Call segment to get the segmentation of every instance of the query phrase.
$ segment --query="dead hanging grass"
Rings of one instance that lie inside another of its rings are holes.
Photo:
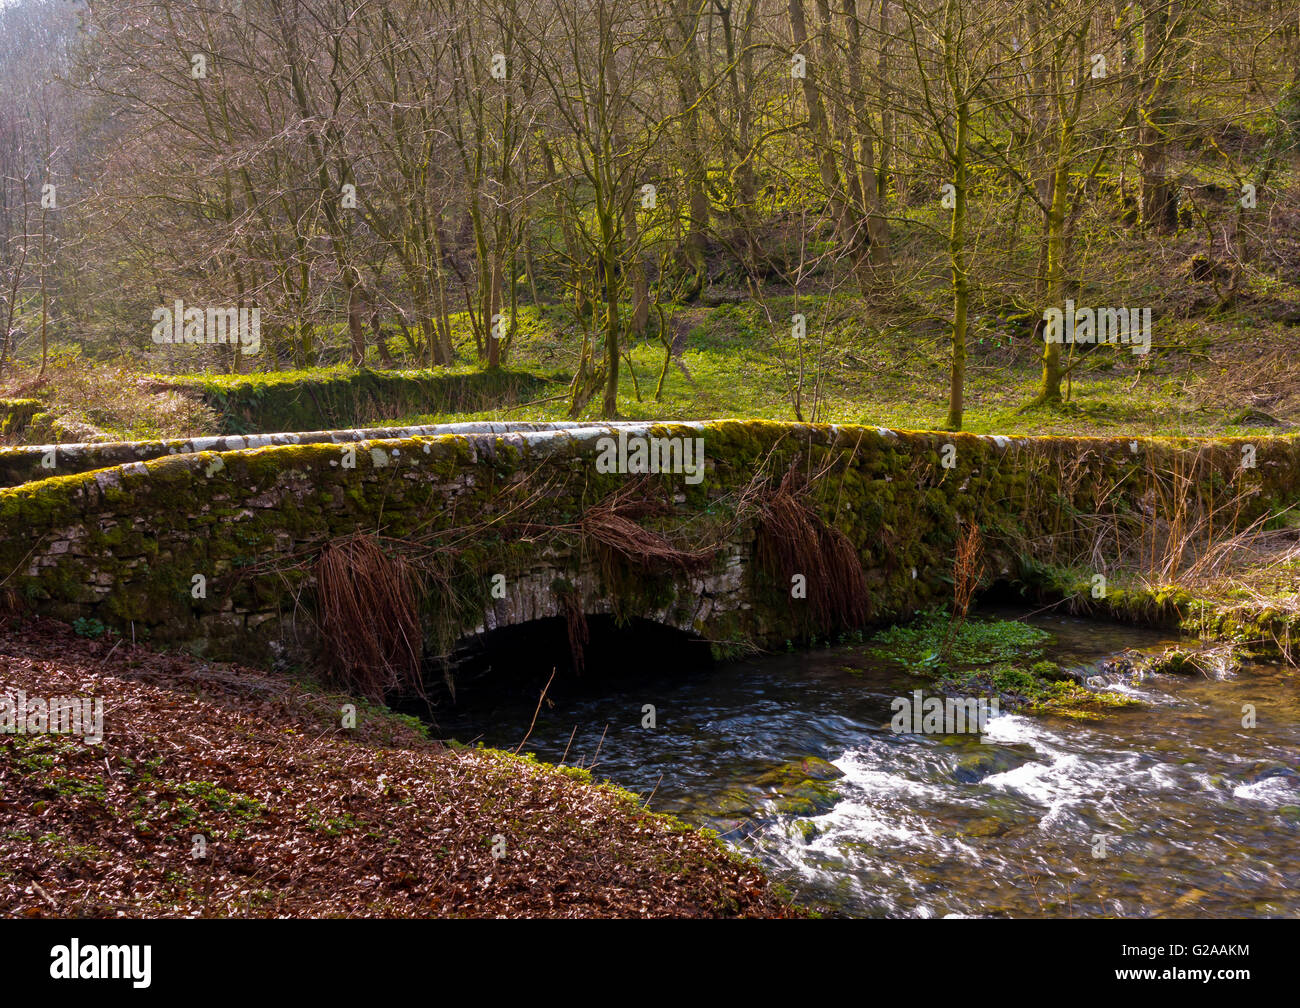
[[[1273,534],[1264,528],[1277,514],[1259,511],[1255,500],[1261,491],[1233,457],[1211,447],[1192,453],[1178,453],[1166,467],[1145,469],[1136,508],[1121,514],[1112,506],[1107,514],[1091,515],[1094,538],[1089,559],[1096,570],[1105,569],[1107,553],[1113,567],[1129,570],[1149,586],[1177,584],[1188,589],[1208,585],[1266,551]],[[1098,501],[1098,513],[1105,502]]]
[[[1291,661],[1290,625],[1300,610],[1300,531],[1291,517],[1297,508],[1268,503],[1258,469],[1244,466],[1239,449],[1232,445],[1205,445],[1157,454],[1124,473],[1087,454],[1057,456],[1039,479],[1028,480],[1039,492],[1026,495],[1022,529],[997,529],[998,546],[1033,563],[1094,576],[1099,573],[1135,590],[1123,603],[1126,615],[1155,624],[1194,618],[1209,629],[1231,611],[1242,610],[1233,620],[1254,623],[1261,639],[1271,637],[1275,652]],[[1084,594],[1070,598],[1071,611],[1088,612],[1096,608]],[[1201,601],[1199,609],[1189,613],[1180,601],[1190,594]],[[1037,525],[1037,536],[1022,532]]]
[[[976,523],[964,523],[958,537],[954,565],[954,596],[953,613],[955,622],[959,622],[965,619],[984,573],[983,550],[983,541],[980,526]]]
[[[940,651],[945,657],[950,653],[950,649],[957,632],[966,619],[971,605],[984,573],[983,541],[979,524],[973,523],[963,523],[958,535],[953,568],[953,584],[954,596],[951,619]]]
[[[649,481],[642,480],[623,488],[610,497],[586,510],[581,520],[581,531],[587,541],[596,545],[603,555],[602,562],[610,557],[620,558],[650,573],[699,573],[711,566],[717,548],[683,549],[674,545],[663,535],[637,524],[639,519],[665,516],[672,513],[672,508]]]
[[[382,702],[386,693],[396,692],[425,697],[421,673],[422,642],[418,603],[418,578],[414,568],[404,557],[387,555],[373,535],[360,533],[326,544],[315,566],[318,606],[317,619],[323,641],[326,672],[338,686],[375,702]]]
[[[1141,539],[1137,568],[1151,584],[1179,583],[1190,587],[1218,578],[1241,557],[1255,552],[1257,543],[1272,515],[1265,513],[1241,526],[1259,489],[1248,482],[1243,469],[1228,469],[1231,463],[1217,462],[1212,450],[1199,452],[1188,462],[1180,454],[1171,468],[1152,474],[1143,501],[1147,527]],[[1205,484],[1213,485],[1217,478],[1224,483],[1225,493],[1217,497]]]
[[[797,457],[777,486],[757,495],[757,560],[761,567],[782,586],[790,585],[795,575],[804,575],[809,607],[809,622],[822,633],[838,627],[861,627],[870,619],[870,597],[857,551],[844,533],[823,521],[809,503],[810,486]]]
[[[1093,451],[1028,462],[1031,485],[1050,489],[1024,497],[1024,526],[1039,525],[1039,535],[1028,537],[1000,529],[997,538],[1015,554],[1059,567],[1124,572],[1149,585],[1200,586],[1219,579],[1262,553],[1274,552],[1272,539],[1290,536],[1265,529],[1279,513],[1260,510],[1258,499],[1262,489],[1229,448],[1207,445],[1195,451],[1178,451],[1162,464],[1149,464],[1119,479],[1107,475],[1104,460]]]

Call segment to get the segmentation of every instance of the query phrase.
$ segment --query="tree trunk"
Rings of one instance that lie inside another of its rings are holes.
[[[619,345],[620,330],[618,260],[612,237],[614,221],[602,222],[602,236],[608,226],[612,234],[606,242],[603,262],[605,303],[605,352],[606,366],[605,385],[602,415],[604,419],[615,419],[617,415],[617,398],[620,360]]]
[[[844,0],[844,11],[848,33],[848,81],[852,97],[854,121],[853,126],[857,142],[856,155],[870,250],[869,255],[870,263],[875,271],[887,270],[890,265],[890,242],[888,224],[882,212],[882,195],[879,189],[873,129],[868,108],[861,59],[862,41],[855,0]]]
[[[347,297],[348,322],[352,353],[352,362],[355,367],[362,367],[365,362],[366,340],[365,332],[366,300],[360,281],[354,274],[354,270],[348,269],[345,273],[345,286]]]
[[[1052,185],[1053,196],[1047,217],[1046,268],[1045,273],[1047,305],[1064,307],[1062,296],[1064,287],[1064,238],[1066,194],[1068,183],[1068,165],[1063,157],[1058,159]],[[1061,364],[1062,342],[1045,342],[1042,360],[1043,364],[1040,388],[1036,401],[1042,403],[1055,403],[1061,401],[1062,368]],[[1061,151],[1068,151],[1068,139],[1063,126]]]
[[[1172,104],[1172,86],[1169,69],[1178,57],[1173,50],[1177,26],[1171,31],[1168,0],[1147,0],[1143,22],[1143,71],[1146,100],[1140,112],[1140,158],[1142,215],[1145,227],[1157,233],[1172,233],[1178,229],[1178,189],[1168,178],[1167,170],[1169,137],[1167,128],[1177,119]]]
[[[949,243],[953,302],[952,349],[949,408],[947,426],[949,430],[958,431],[962,427],[964,383],[967,354],[967,326],[969,291],[965,241],[967,190],[967,136],[969,113],[968,103],[963,98],[958,101],[956,109],[956,137],[953,181],[955,196]]]
[[[631,333],[638,337],[643,336],[648,325],[650,308],[649,299],[649,286],[644,262],[641,255],[639,232],[636,217],[635,199],[627,199],[624,204],[624,228],[630,254],[629,259],[629,270],[632,287],[633,306],[631,320]]]
[[[877,74],[880,90],[881,139],[879,160],[877,168],[877,191],[882,209],[887,201],[891,182],[893,130],[892,101],[889,85],[888,45],[890,29],[889,8],[890,0],[880,0],[879,25],[880,48],[878,53]]]
[[[711,225],[711,206],[707,188],[707,160],[703,151],[701,117],[699,108],[701,71],[696,35],[696,21],[695,6],[688,0],[678,0],[676,18],[685,64],[678,76],[678,85],[683,114],[683,135],[685,146],[685,179],[688,197],[688,228],[686,240],[686,251],[693,269],[702,277],[706,272],[707,233]]]
[[[809,132],[817,153],[819,172],[832,214],[843,238],[846,230],[851,238],[852,229],[845,226],[846,206],[836,164],[836,158],[824,104],[815,80],[812,66],[815,60],[808,51],[808,35],[803,0],[787,0],[795,49],[802,52],[808,58],[801,84],[809,115]]]

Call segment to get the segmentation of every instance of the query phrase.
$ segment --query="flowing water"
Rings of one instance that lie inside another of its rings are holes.
[[[649,799],[650,807],[717,830],[737,848],[760,859],[770,875],[805,904],[846,916],[1296,916],[1300,909],[1300,672],[1258,664],[1217,677],[1156,676],[1112,685],[1145,703],[1090,722],[1002,713],[989,720],[985,736],[904,735],[890,730],[891,699],[907,696],[924,682],[867,654],[865,646],[845,646],[625,681],[606,669],[587,668],[580,692],[553,690],[537,712],[537,692],[439,722],[446,735],[514,750],[538,714],[525,748],[547,761],[583,767]],[[1051,616],[1025,617],[1054,636],[1047,656],[1065,667],[1094,671],[1100,661],[1131,648],[1155,648],[1173,640],[1143,630]],[[769,788],[773,770],[810,756],[828,760],[843,776],[825,782],[834,790],[812,806],[781,806]],[[1255,726],[1243,727],[1245,705],[1253,705]],[[655,728],[641,726],[653,704]]]

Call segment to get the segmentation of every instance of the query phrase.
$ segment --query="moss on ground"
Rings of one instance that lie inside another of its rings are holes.
[[[897,664],[932,683],[941,693],[953,696],[997,697],[1001,708],[1085,719],[1096,717],[1100,711],[1134,706],[1138,701],[1110,691],[1094,691],[1075,681],[1055,663],[1046,660],[1044,646],[1052,637],[1047,631],[1019,621],[968,618],[956,625],[945,611],[930,611],[909,624],[889,628],[873,637],[865,647],[869,656]]]

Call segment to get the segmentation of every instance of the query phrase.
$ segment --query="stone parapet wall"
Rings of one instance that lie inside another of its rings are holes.
[[[0,579],[29,611],[101,623],[125,634],[218,656],[258,660],[279,649],[310,655],[315,643],[312,565],[325,543],[360,531],[378,534],[392,548],[415,545],[444,567],[455,602],[430,589],[423,602],[431,652],[458,636],[565,612],[563,595],[575,593],[584,612],[648,618],[694,632],[724,647],[769,644],[800,635],[807,625],[801,602],[756,567],[754,523],[739,500],[758,472],[777,479],[795,461],[815,475],[811,500],[821,517],[844,532],[860,556],[870,593],[872,622],[896,619],[950,597],[954,546],[963,522],[982,526],[992,576],[1019,578],[1049,554],[1085,556],[1097,540],[1099,515],[1123,522],[1159,514],[1166,484],[1210,504],[1235,504],[1223,514],[1241,524],[1300,501],[1300,441],[1293,437],[1225,440],[1014,438],[893,431],[876,428],[726,420],[681,424],[471,424],[373,437],[358,431],[295,435],[296,441],[234,440],[141,446],[132,462],[0,488]],[[609,567],[580,531],[583,515],[643,476],[598,470],[602,440],[621,431],[629,438],[702,438],[706,463],[697,483],[678,473],[647,477],[663,486],[674,513],[650,524],[659,530],[698,538],[714,527],[724,530],[707,571],[669,576],[628,567],[612,586]]]

